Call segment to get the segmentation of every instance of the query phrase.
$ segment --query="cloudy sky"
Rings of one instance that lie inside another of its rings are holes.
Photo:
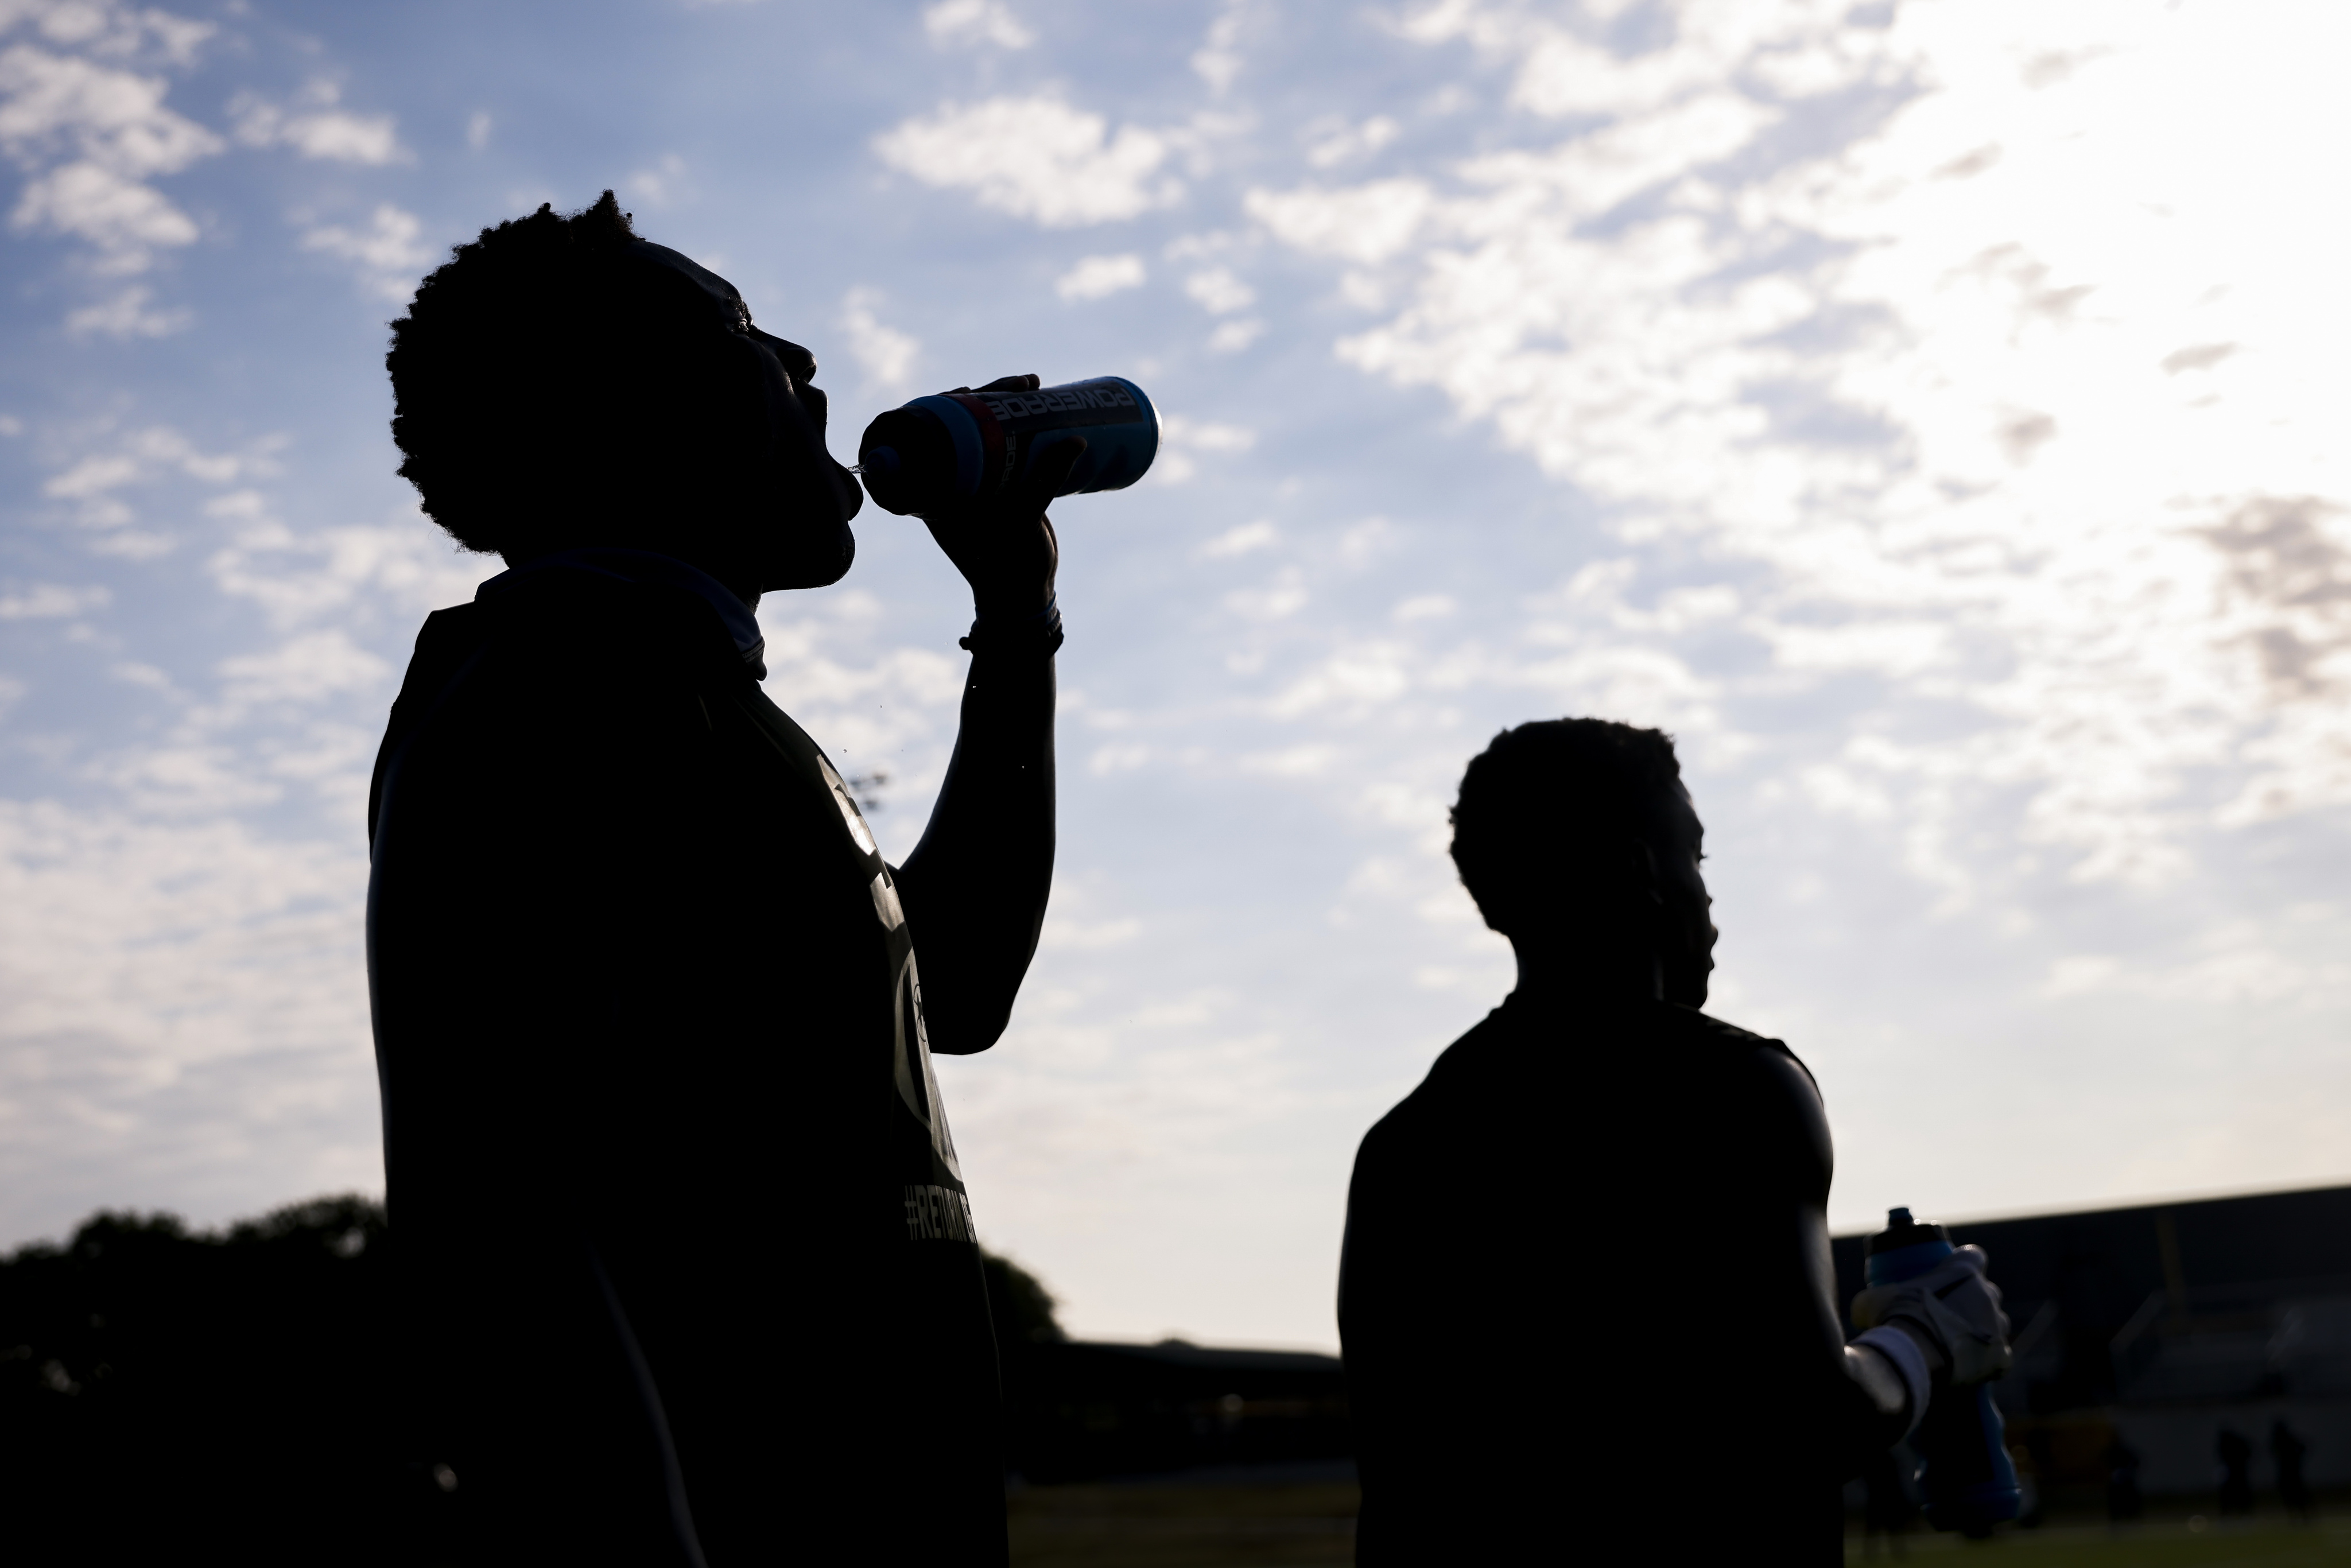
[[[1144,486],[1063,504],[1063,841],[1053,918],[1011,1032],[990,1056],[941,1065],[984,1234],[1047,1278],[1081,1333],[1326,1345],[1347,1167],[1360,1133],[1508,988],[1510,965],[1448,873],[1444,812],[1464,761],[1504,724],[1581,712],[1676,733],[1708,833],[1722,946],[1714,1011],[1790,1041],[1821,1077],[1842,1156],[1832,1218],[1852,1228],[1895,1202],[1949,1217],[2349,1177],[2351,480],[2344,466],[2346,236],[2332,167],[2351,109],[2334,79],[2351,12],[2292,4],[1207,3],[325,5],[0,0],[0,1245],[60,1233],[98,1205],[170,1207],[204,1222],[381,1179],[360,940],[366,771],[417,623],[494,569],[450,549],[392,472],[382,329],[444,247],[499,218],[617,189],[643,231],[730,275],[765,327],[816,348],[849,454],[866,418],[906,396],[1010,371],[1131,375],[1161,401],[1168,445]],[[847,583],[766,603],[773,695],[854,772],[885,771],[884,848],[913,846],[951,741],[967,601],[916,525],[871,510]]]

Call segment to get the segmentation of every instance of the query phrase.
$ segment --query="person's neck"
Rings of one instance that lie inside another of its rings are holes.
[[[1664,999],[1664,966],[1657,954],[1618,947],[1601,948],[1563,942],[1516,943],[1518,982],[1512,996],[1528,1002],[1572,1001],[1577,1004],[1656,1002]]]
[[[721,584],[756,613],[763,594],[751,585],[757,579],[731,562],[707,560],[691,546],[662,541],[647,542],[622,538],[600,536],[592,539],[549,545],[533,545],[507,555],[509,567],[519,567],[544,557],[575,549],[622,549],[663,556],[691,567]]]

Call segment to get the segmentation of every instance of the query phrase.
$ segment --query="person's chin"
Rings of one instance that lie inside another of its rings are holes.
[[[793,548],[771,561],[762,579],[762,591],[778,591],[828,587],[842,580],[852,567],[856,551],[855,537],[849,522],[838,523],[830,538],[819,537],[794,541]]]

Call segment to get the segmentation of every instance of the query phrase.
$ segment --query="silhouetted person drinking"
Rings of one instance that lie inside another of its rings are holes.
[[[1995,1375],[2007,1365],[2006,1322],[1971,1248],[1917,1281],[1876,1291],[1877,1326],[1849,1345],[1834,1299],[1824,1211],[1833,1165],[1827,1124],[1812,1076],[1787,1048],[1702,1014],[1716,935],[1701,871],[1701,832],[1667,736],[1582,718],[1507,730],[1468,767],[1453,815],[1453,859],[1483,915],[1517,950],[1519,984],[1363,1141],[1351,1189],[1339,1310],[1364,1489],[1357,1561],[1367,1565],[1559,1561],[1640,1529],[1645,1561],[1833,1563],[1843,1561],[1842,1483],[1914,1427],[1934,1390]]]
[[[997,1371],[972,1218],[929,1054],[985,1051],[1004,1029],[1042,921],[1053,854],[1054,538],[1042,503],[1083,445],[1040,454],[1031,484],[988,513],[929,520],[977,602],[959,737],[925,836],[901,866],[886,862],[833,763],[762,691],[761,593],[831,584],[850,568],[858,485],[825,451],[826,404],[808,350],[758,329],[735,287],[677,253],[638,240],[609,193],[585,213],[500,224],[426,279],[393,334],[394,434],[427,511],[469,549],[499,552],[512,569],[426,622],[382,746],[372,791],[369,947],[394,1247],[417,1355],[413,1443],[463,1507],[464,1561],[478,1563],[1002,1563],[1005,1552]]]

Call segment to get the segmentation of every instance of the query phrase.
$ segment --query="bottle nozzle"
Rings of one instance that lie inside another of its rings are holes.
[[[1911,1210],[1906,1207],[1889,1208],[1887,1227],[1890,1229],[1912,1227],[1915,1223]]]

